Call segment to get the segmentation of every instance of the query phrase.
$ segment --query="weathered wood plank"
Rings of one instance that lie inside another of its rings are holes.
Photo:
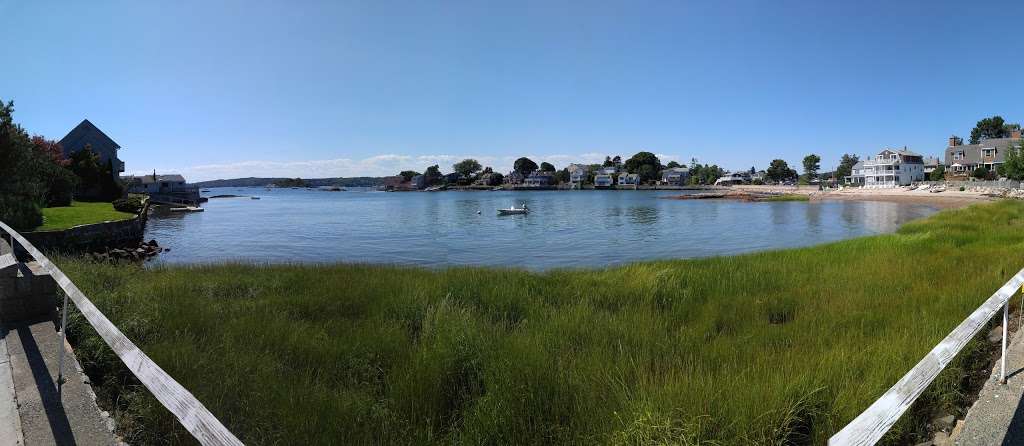
[[[872,445],[878,442],[891,427],[921,394],[925,389],[962,349],[1008,301],[1024,283],[1024,269],[1022,269],[973,312],[935,347],[914,367],[859,416],[829,439],[829,445]]]
[[[182,424],[202,445],[213,446],[234,446],[244,444],[236,437],[200,402],[191,393],[172,378],[133,343],[96,308],[94,304],[75,286],[65,274],[23,237],[3,222],[0,222],[0,228],[9,234],[48,272],[58,285],[74,303],[97,332],[132,372],[146,387]]]

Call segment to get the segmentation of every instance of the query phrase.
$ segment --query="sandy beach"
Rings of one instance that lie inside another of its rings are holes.
[[[889,189],[851,189],[839,191],[812,193],[811,200],[843,200],[866,201],[883,201],[932,205],[943,209],[950,208],[958,208],[977,203],[996,200],[997,198],[986,196],[982,192],[950,190],[938,193],[932,193],[928,191],[910,190],[905,190],[901,188]]]

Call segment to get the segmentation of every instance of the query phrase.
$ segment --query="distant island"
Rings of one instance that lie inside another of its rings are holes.
[[[312,187],[337,186],[342,187],[375,187],[384,185],[384,177],[378,177],[323,178],[317,179],[283,178],[284,177],[270,178],[247,177],[249,178],[222,179],[199,182],[195,183],[198,187],[204,188],[219,187],[265,187],[271,185],[290,185]]]

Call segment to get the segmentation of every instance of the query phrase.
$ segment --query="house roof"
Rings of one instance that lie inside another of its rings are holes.
[[[117,149],[121,148],[118,144],[87,119],[85,119],[74,128],[63,138],[59,142],[64,148],[74,147],[85,137],[91,132],[95,132],[110,142]]]
[[[858,169],[863,168],[864,164],[864,161],[859,161],[853,165],[852,168],[853,169]]]

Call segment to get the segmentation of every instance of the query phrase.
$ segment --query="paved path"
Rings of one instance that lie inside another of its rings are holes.
[[[109,427],[108,422],[95,404],[95,399],[91,389],[85,382],[76,359],[67,344],[63,345],[66,353],[64,368],[65,383],[60,393],[56,392],[57,371],[57,353],[62,344],[52,321],[16,324],[0,332],[6,342],[21,428],[25,446],[62,445],[76,445],[85,446],[118,444]],[[0,367],[0,400],[3,400],[2,371]],[[0,445],[9,444],[0,439]],[[0,430],[3,419],[0,413]],[[5,406],[0,401],[0,411]]]
[[[1024,445],[1024,405],[1021,400],[1024,395],[1024,337],[1019,329],[1008,347],[1006,368],[1007,384],[999,384],[1000,365],[997,359],[990,378],[985,383],[977,401],[969,410],[965,418],[963,427],[959,435],[955,440],[955,444],[967,446]]]

